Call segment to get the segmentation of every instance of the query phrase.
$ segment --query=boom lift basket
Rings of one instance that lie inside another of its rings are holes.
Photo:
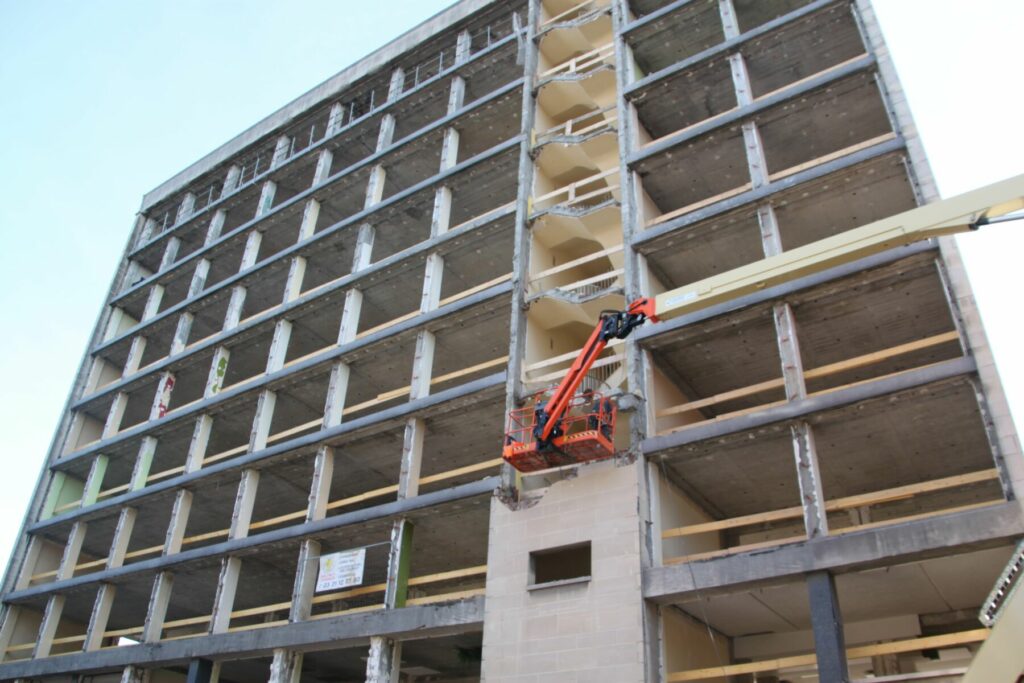
[[[541,392],[528,401],[526,406],[510,411],[503,450],[503,459],[521,472],[529,472],[611,458],[614,454],[614,433],[618,408],[612,400],[596,392],[577,393],[572,399],[566,412],[548,443],[541,443],[536,439],[538,411],[547,399],[549,392]]]

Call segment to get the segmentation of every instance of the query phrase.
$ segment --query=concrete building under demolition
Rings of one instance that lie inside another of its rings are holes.
[[[939,198],[875,16],[867,0],[463,0],[268,117],[146,195],[56,433],[3,584],[0,679],[30,681],[518,682],[839,681],[854,679],[957,681],[985,636],[976,614],[1023,531],[1024,460],[960,260],[950,237],[915,243],[739,296],[670,321],[647,325],[602,352],[586,382],[617,399],[616,458],[522,476],[500,459],[507,412],[562,377],[603,310],[738,268]],[[351,574],[325,589],[325,558],[348,562]]]

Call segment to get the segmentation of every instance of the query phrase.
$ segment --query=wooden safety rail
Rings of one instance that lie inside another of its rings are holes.
[[[838,512],[909,499],[924,494],[999,480],[997,469],[988,469],[979,471],[826,501],[824,505],[826,512]],[[726,519],[692,524],[665,530],[661,534],[663,539],[685,537],[777,522],[802,519],[803,509],[800,505],[786,508]],[[853,525],[830,530],[829,535],[840,535],[888,525],[949,514],[956,512],[1004,503],[1004,498],[952,507],[880,521]],[[762,542],[745,544],[723,549],[663,559],[663,564],[675,564],[714,558],[761,548],[771,547],[807,541],[806,535],[802,534],[798,536]]]
[[[940,649],[985,641],[988,636],[989,630],[984,628],[960,632],[847,648],[846,653],[847,659],[863,658],[933,649]],[[759,661],[675,672],[667,674],[666,681],[673,683],[679,683],[687,681],[697,681],[764,672],[775,671],[797,667],[815,666],[817,662],[815,654],[806,654]]]

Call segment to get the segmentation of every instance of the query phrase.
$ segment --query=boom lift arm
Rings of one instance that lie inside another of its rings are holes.
[[[525,425],[520,417],[517,430],[514,424],[517,411],[511,416],[503,458],[521,471],[533,471],[563,464],[608,458],[614,453],[610,442],[594,437],[599,444],[576,453],[566,451],[580,441],[568,442],[563,431],[563,422],[588,371],[611,339],[623,339],[648,320],[655,322],[674,318],[769,287],[788,282],[891,249],[932,238],[971,231],[985,224],[1024,217],[1006,215],[1024,209],[1024,174],[952,198],[923,206],[850,230],[658,295],[633,301],[625,311],[603,311],[592,334],[549,399],[533,407],[531,424]],[[548,457],[545,452],[556,452],[559,457]],[[525,442],[527,432],[533,443]],[[591,424],[599,418],[592,415]]]

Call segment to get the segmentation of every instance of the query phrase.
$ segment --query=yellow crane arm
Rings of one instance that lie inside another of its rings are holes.
[[[670,319],[766,288],[787,282],[897,247],[936,237],[965,232],[975,229],[978,225],[1024,208],[1024,174],[1023,174],[954,197],[917,208],[850,230],[658,295],[654,299],[653,314],[660,320]]]

